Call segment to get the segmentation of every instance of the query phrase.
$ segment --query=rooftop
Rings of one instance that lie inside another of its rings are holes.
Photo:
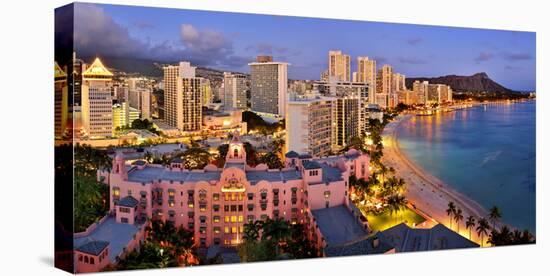
[[[312,213],[328,246],[340,245],[357,240],[366,236],[367,232],[356,220],[348,209],[343,205],[339,205],[334,207],[312,210]]]
[[[314,161],[305,160],[301,162],[303,163],[302,164],[304,168],[304,169],[308,170],[315,169],[320,169],[321,167],[321,166],[318,162]]]
[[[92,255],[97,256],[109,245],[109,242],[103,241],[92,241],[85,243],[76,249],[78,251],[88,254]]]
[[[323,183],[335,182],[336,181],[341,181],[343,180],[342,176],[342,172],[339,168],[330,166],[329,164],[324,163],[320,163],[320,167],[322,168],[322,179]]]
[[[109,258],[110,262],[115,262],[117,257],[133,238],[135,234],[139,231],[141,225],[134,225],[121,223],[117,223],[114,217],[110,216],[100,224],[87,236],[76,238],[74,240],[74,248],[79,248],[93,241],[101,241],[110,243]]]
[[[407,224],[402,223],[381,232],[387,242],[395,247],[397,252],[409,252],[435,250],[447,249],[470,248],[479,247],[479,245],[469,240],[457,233],[449,229],[440,223],[429,229],[410,228]]]
[[[247,180],[253,185],[257,183],[262,180],[275,182],[280,181],[286,181],[293,180],[302,179],[302,176],[300,172],[296,170],[284,170],[282,171],[247,171],[246,176]]]
[[[394,248],[391,244],[385,241],[379,232],[374,235],[367,237],[360,238],[359,240],[354,241],[344,244],[340,245],[330,246],[324,249],[324,253],[325,253],[327,257],[340,256],[349,256],[371,254],[382,254],[386,253]]]
[[[296,152],[294,151],[290,151],[286,153],[285,156],[285,157],[290,158],[298,158],[299,156],[300,155]]]
[[[92,64],[82,73],[83,77],[87,78],[104,77],[111,77],[114,75],[104,66],[99,58],[96,58]]]
[[[118,201],[117,204],[119,206],[128,207],[133,208],[137,206],[138,202],[138,200],[131,196],[126,196]]]

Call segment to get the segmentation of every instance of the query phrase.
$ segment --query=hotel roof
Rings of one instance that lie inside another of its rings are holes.
[[[402,223],[381,232],[387,242],[396,248],[396,252],[409,252],[447,249],[470,248],[479,247],[479,245],[469,240],[457,233],[449,229],[440,223],[429,229],[412,228],[407,225]]]
[[[82,245],[76,249],[78,251],[96,256],[98,256],[109,244],[109,242],[103,241],[91,241]]]
[[[97,77],[102,78],[111,77],[114,75],[104,66],[99,58],[96,58],[92,64],[82,73],[83,77],[88,78],[95,78]]]
[[[358,223],[349,210],[343,205],[339,205],[334,207],[312,210],[312,213],[327,244],[327,246],[340,245],[357,240],[367,235],[367,231]]]
[[[92,241],[99,241],[108,242],[110,246],[109,255],[109,259],[111,262],[115,262],[116,258],[134,237],[134,236],[140,229],[144,225],[136,225],[121,223],[117,223],[115,217],[109,216],[92,231],[89,235],[77,238],[74,239],[74,248],[79,248]]]
[[[54,65],[54,77],[55,79],[66,78],[67,76],[66,72],[62,69],[61,68],[57,62],[55,62]]]
[[[320,163],[320,165],[322,169],[322,179],[323,183],[327,183],[337,181],[341,181],[343,180],[342,176],[342,172],[339,168],[335,167],[333,167],[325,163]]]
[[[126,196],[118,201],[117,204],[119,206],[128,207],[132,208],[137,206],[138,202],[139,201],[131,196]]]
[[[383,254],[395,248],[389,243],[383,240],[383,236],[379,232],[371,236],[361,238],[358,240],[354,241],[340,245],[329,246],[323,250],[327,257],[340,256],[352,256],[356,255],[377,254]]]
[[[315,169],[320,169],[321,167],[321,166],[318,162],[314,161],[305,160],[301,162],[303,163],[302,164],[304,168],[304,169],[308,170]]]
[[[286,153],[285,156],[285,157],[290,158],[298,158],[299,156],[300,155],[296,152],[294,151],[290,151]]]

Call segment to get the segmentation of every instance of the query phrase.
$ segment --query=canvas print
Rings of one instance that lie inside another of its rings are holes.
[[[55,9],[54,109],[55,113],[55,266],[74,273],[222,264],[476,248],[535,243],[536,145],[535,141],[536,81],[536,33],[529,32],[405,24],[82,3],[76,3]]]

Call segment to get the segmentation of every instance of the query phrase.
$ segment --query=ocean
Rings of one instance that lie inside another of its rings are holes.
[[[430,116],[416,116],[407,122],[403,122],[397,131],[400,150],[411,160],[458,191],[477,201],[488,210],[496,204],[502,211],[502,221],[520,229],[528,229],[534,234],[536,230],[536,118],[536,101],[530,101],[519,103],[510,103],[489,104]]]

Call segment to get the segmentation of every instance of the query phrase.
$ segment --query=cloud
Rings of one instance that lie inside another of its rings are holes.
[[[506,70],[518,70],[523,69],[523,68],[519,66],[507,65],[504,67]]]
[[[418,44],[422,42],[423,40],[423,38],[419,37],[415,37],[407,39],[407,43],[410,45],[414,45],[413,46]]]
[[[475,59],[474,57],[474,61],[479,64],[479,63],[490,60],[495,56],[490,52],[481,52]]]
[[[386,57],[380,56],[376,56],[372,58],[377,62],[377,65],[381,65],[388,62],[388,59]]]
[[[245,48],[246,51],[250,51],[256,53],[254,54],[259,54],[276,55],[280,57],[283,56],[297,56],[301,54],[301,50],[293,50],[286,47],[278,46],[272,44],[266,43],[259,43],[254,45],[250,45]]]
[[[514,62],[516,61],[529,60],[533,59],[533,56],[531,54],[527,53],[511,53],[505,52],[501,54],[502,58],[503,58],[508,61]]]
[[[428,63],[427,60],[416,57],[399,57],[398,60],[400,63],[407,64],[412,64],[417,65],[424,64]]]
[[[140,30],[151,29],[155,28],[155,26],[152,22],[144,20],[140,20],[132,23],[133,27]]]
[[[180,30],[179,36],[175,36],[173,40],[159,41],[141,40],[132,36],[128,29],[115,22],[101,7],[91,4],[76,3],[75,8],[75,33],[74,37],[75,49],[78,55],[86,57],[98,55],[102,56],[153,60],[165,62],[173,62],[182,60],[189,61],[194,65],[203,66],[236,67],[244,67],[253,57],[241,57],[234,54],[232,41],[219,32],[211,30],[201,30],[190,24],[183,24],[179,26]],[[148,28],[146,22],[142,22],[141,27]]]

